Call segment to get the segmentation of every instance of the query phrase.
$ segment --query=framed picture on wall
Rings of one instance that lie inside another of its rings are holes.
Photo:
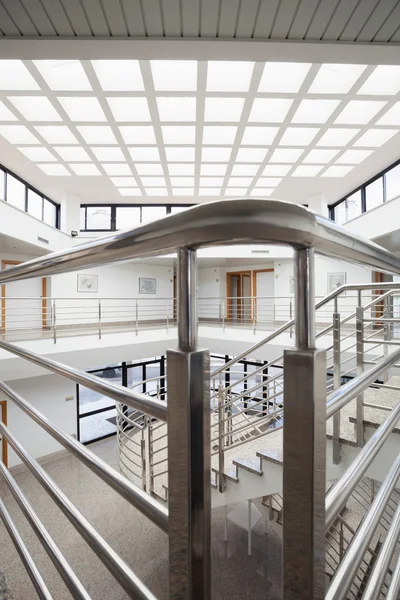
[[[139,278],[139,293],[142,294],[156,294],[156,279],[154,278]]]
[[[77,274],[77,291],[81,292],[98,293],[98,275],[88,274]]]
[[[340,273],[328,273],[327,276],[327,293],[329,294],[331,293],[341,286],[346,284],[346,274],[347,273],[344,272]]]

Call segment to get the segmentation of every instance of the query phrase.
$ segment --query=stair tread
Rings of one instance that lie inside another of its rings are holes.
[[[233,462],[233,464],[240,468],[242,468],[246,470],[259,476],[263,474],[262,470],[260,466],[260,462],[258,460],[244,459],[235,459],[231,461]]]
[[[236,469],[228,469],[230,470],[225,470],[224,473],[223,472],[225,478],[236,483],[240,480],[238,478],[237,476]],[[213,467],[212,470],[212,472],[216,473],[218,475],[219,474],[219,470],[218,469]]]
[[[283,464],[283,458],[282,449],[277,450],[271,449],[266,449],[262,450],[257,450],[256,455],[260,458],[264,460],[267,460],[276,464],[281,465]]]

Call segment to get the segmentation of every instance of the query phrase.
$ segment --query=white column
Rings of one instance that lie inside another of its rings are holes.
[[[313,211],[317,214],[324,217],[328,217],[328,203],[326,197],[322,194],[314,194],[309,196],[304,200],[304,204],[308,204],[308,208]]]
[[[80,206],[83,200],[78,196],[70,193],[66,193],[63,198],[61,204],[61,230],[68,234],[72,231],[77,231],[79,235],[80,227]]]

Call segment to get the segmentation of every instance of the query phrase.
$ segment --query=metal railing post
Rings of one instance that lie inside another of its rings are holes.
[[[325,505],[326,435],[326,352],[315,349],[314,274],[314,249],[301,249],[295,251],[295,316],[296,348],[284,352],[284,373],[283,490],[283,600],[323,600],[325,595]]]
[[[209,351],[197,350],[197,336],[198,322],[196,293],[197,281],[196,251],[186,248],[178,250],[178,349],[167,351],[168,427],[169,532],[169,596],[175,600],[209,600],[211,596],[211,579],[210,575],[211,553],[210,535],[211,531],[211,486],[210,409],[209,405],[210,385],[209,377],[210,367]]]
[[[253,326],[253,331],[254,335],[256,333],[257,321],[257,299],[256,297],[252,297],[251,302],[252,302],[252,306]]]
[[[334,370],[333,379],[333,389],[338,389],[341,384],[340,344],[340,315],[337,310],[338,309],[337,296],[335,299],[335,306],[333,316],[333,366]],[[334,464],[339,464],[341,460],[340,433],[340,411],[337,411],[333,417],[333,460]]]
[[[56,315],[56,302],[54,298],[53,300],[52,310],[53,320],[53,338],[55,344],[57,340]]]
[[[361,375],[364,370],[364,334],[363,313],[363,309],[361,305],[361,294],[359,291],[359,305],[356,309],[356,360],[357,376]],[[364,446],[364,393],[360,393],[357,397],[356,418],[356,440],[358,448]]]
[[[136,330],[136,335],[138,335],[138,301],[136,298],[135,303],[135,312]]]
[[[289,319],[292,320],[293,316],[293,311],[292,298],[290,298],[289,305]],[[290,338],[294,337],[293,336],[293,327],[290,327]]]
[[[98,324],[99,338],[100,340],[102,336],[101,323],[102,314],[101,307],[101,301],[99,298],[98,305]]]
[[[219,440],[218,445],[218,459],[219,463],[218,468],[219,472],[218,477],[219,492],[222,493],[226,490],[226,484],[224,475],[225,469],[224,459],[225,441],[225,412],[224,399],[222,387],[221,382],[218,388],[218,436]]]
[[[167,300],[166,307],[166,331],[169,332],[169,316],[168,312],[169,304]]]
[[[384,341],[390,341],[390,337],[391,323],[384,321],[383,326],[383,337]],[[383,315],[385,319],[390,318],[390,298],[384,298],[384,310]],[[387,358],[389,350],[389,344],[383,344],[383,358]],[[385,371],[382,375],[383,382],[387,384],[388,378],[388,371]]]
[[[222,324],[223,332],[225,332],[225,302],[223,302],[222,305]]]

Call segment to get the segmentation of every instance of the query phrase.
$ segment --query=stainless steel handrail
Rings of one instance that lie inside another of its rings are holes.
[[[188,210],[136,228],[95,240],[32,260],[2,272],[0,276],[0,284],[27,278],[47,276],[77,270],[83,267],[94,267],[116,262],[174,252],[179,248],[198,248],[216,245],[259,244],[277,244],[288,245],[294,248],[314,248],[318,252],[349,261],[357,262],[379,270],[400,274],[400,260],[393,254],[370,241],[360,237],[303,207],[289,202],[246,198],[239,200],[226,200],[198,205]]]
[[[397,600],[400,596],[400,555],[392,575],[392,579],[386,596],[386,600]]]

